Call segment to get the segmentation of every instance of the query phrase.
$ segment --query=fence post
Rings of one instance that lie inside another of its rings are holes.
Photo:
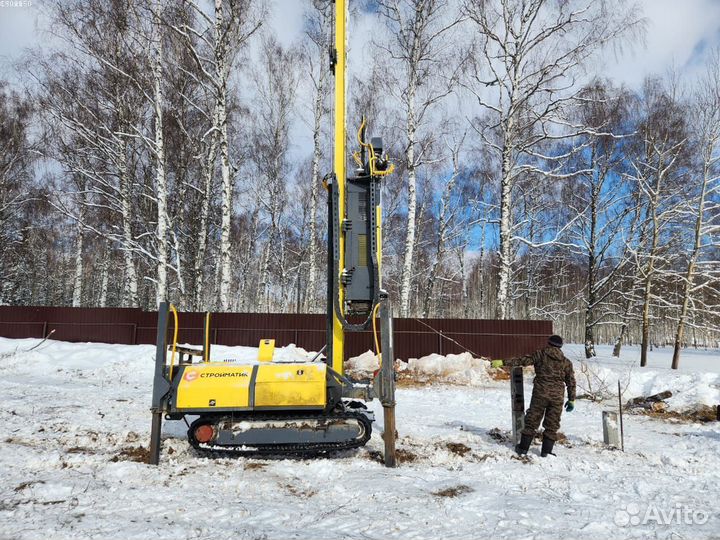
[[[44,339],[48,334],[47,335],[48,326],[48,322],[46,321],[43,322],[43,327],[42,334],[40,337],[40,339]]]
[[[443,356],[443,338],[442,331],[439,331],[438,333],[439,351],[439,355]]]
[[[136,345],[137,343],[137,323],[135,323],[133,324],[132,335],[132,345]]]

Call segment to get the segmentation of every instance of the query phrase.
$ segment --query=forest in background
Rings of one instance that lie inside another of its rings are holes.
[[[393,296],[396,316],[550,319],[566,340],[584,343],[590,357],[595,343],[641,343],[643,364],[652,346],[675,346],[674,367],[684,346],[718,346],[720,283],[720,55],[708,52],[703,73],[692,81],[671,72],[648,77],[637,91],[594,71],[598,58],[641,47],[647,24],[638,5],[621,0],[360,0],[351,3],[348,98],[348,142],[352,149],[361,114],[370,118],[369,134],[381,135],[397,171],[384,184],[383,283]],[[28,51],[14,69],[20,82],[0,82],[0,304],[155,307],[165,297],[183,309],[273,312],[321,312],[325,306],[326,198],[321,179],[331,170],[333,77],[329,70],[333,2],[306,0],[302,38],[286,46],[264,22],[284,1],[242,0],[55,0],[42,6],[48,45]]]

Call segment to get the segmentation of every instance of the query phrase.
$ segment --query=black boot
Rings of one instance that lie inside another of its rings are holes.
[[[527,454],[533,438],[531,435],[522,434],[520,442],[515,446],[515,450],[518,455],[523,455]]]
[[[547,437],[543,437],[541,452],[541,457],[547,457],[548,454],[555,455],[552,451],[555,441]]]

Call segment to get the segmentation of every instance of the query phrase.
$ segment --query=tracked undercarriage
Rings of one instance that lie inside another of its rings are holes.
[[[190,426],[188,432],[188,441],[197,451],[230,455],[256,456],[275,455],[286,455],[296,457],[310,457],[358,448],[365,445],[371,436],[374,414],[363,407],[354,411],[350,408],[343,412],[304,414],[300,413],[286,414],[269,413],[257,414],[208,415],[199,417]]]

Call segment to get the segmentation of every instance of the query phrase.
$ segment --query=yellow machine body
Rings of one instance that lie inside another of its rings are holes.
[[[326,363],[287,364],[283,363],[272,363],[259,366],[255,383],[255,408],[261,408],[280,407],[284,408],[325,407],[327,395]]]
[[[211,362],[184,366],[178,372],[175,409],[179,411],[206,411],[235,409],[240,410],[271,409],[275,408],[288,409],[325,408],[327,399],[326,363],[277,363],[267,362],[251,365],[232,365]]]

